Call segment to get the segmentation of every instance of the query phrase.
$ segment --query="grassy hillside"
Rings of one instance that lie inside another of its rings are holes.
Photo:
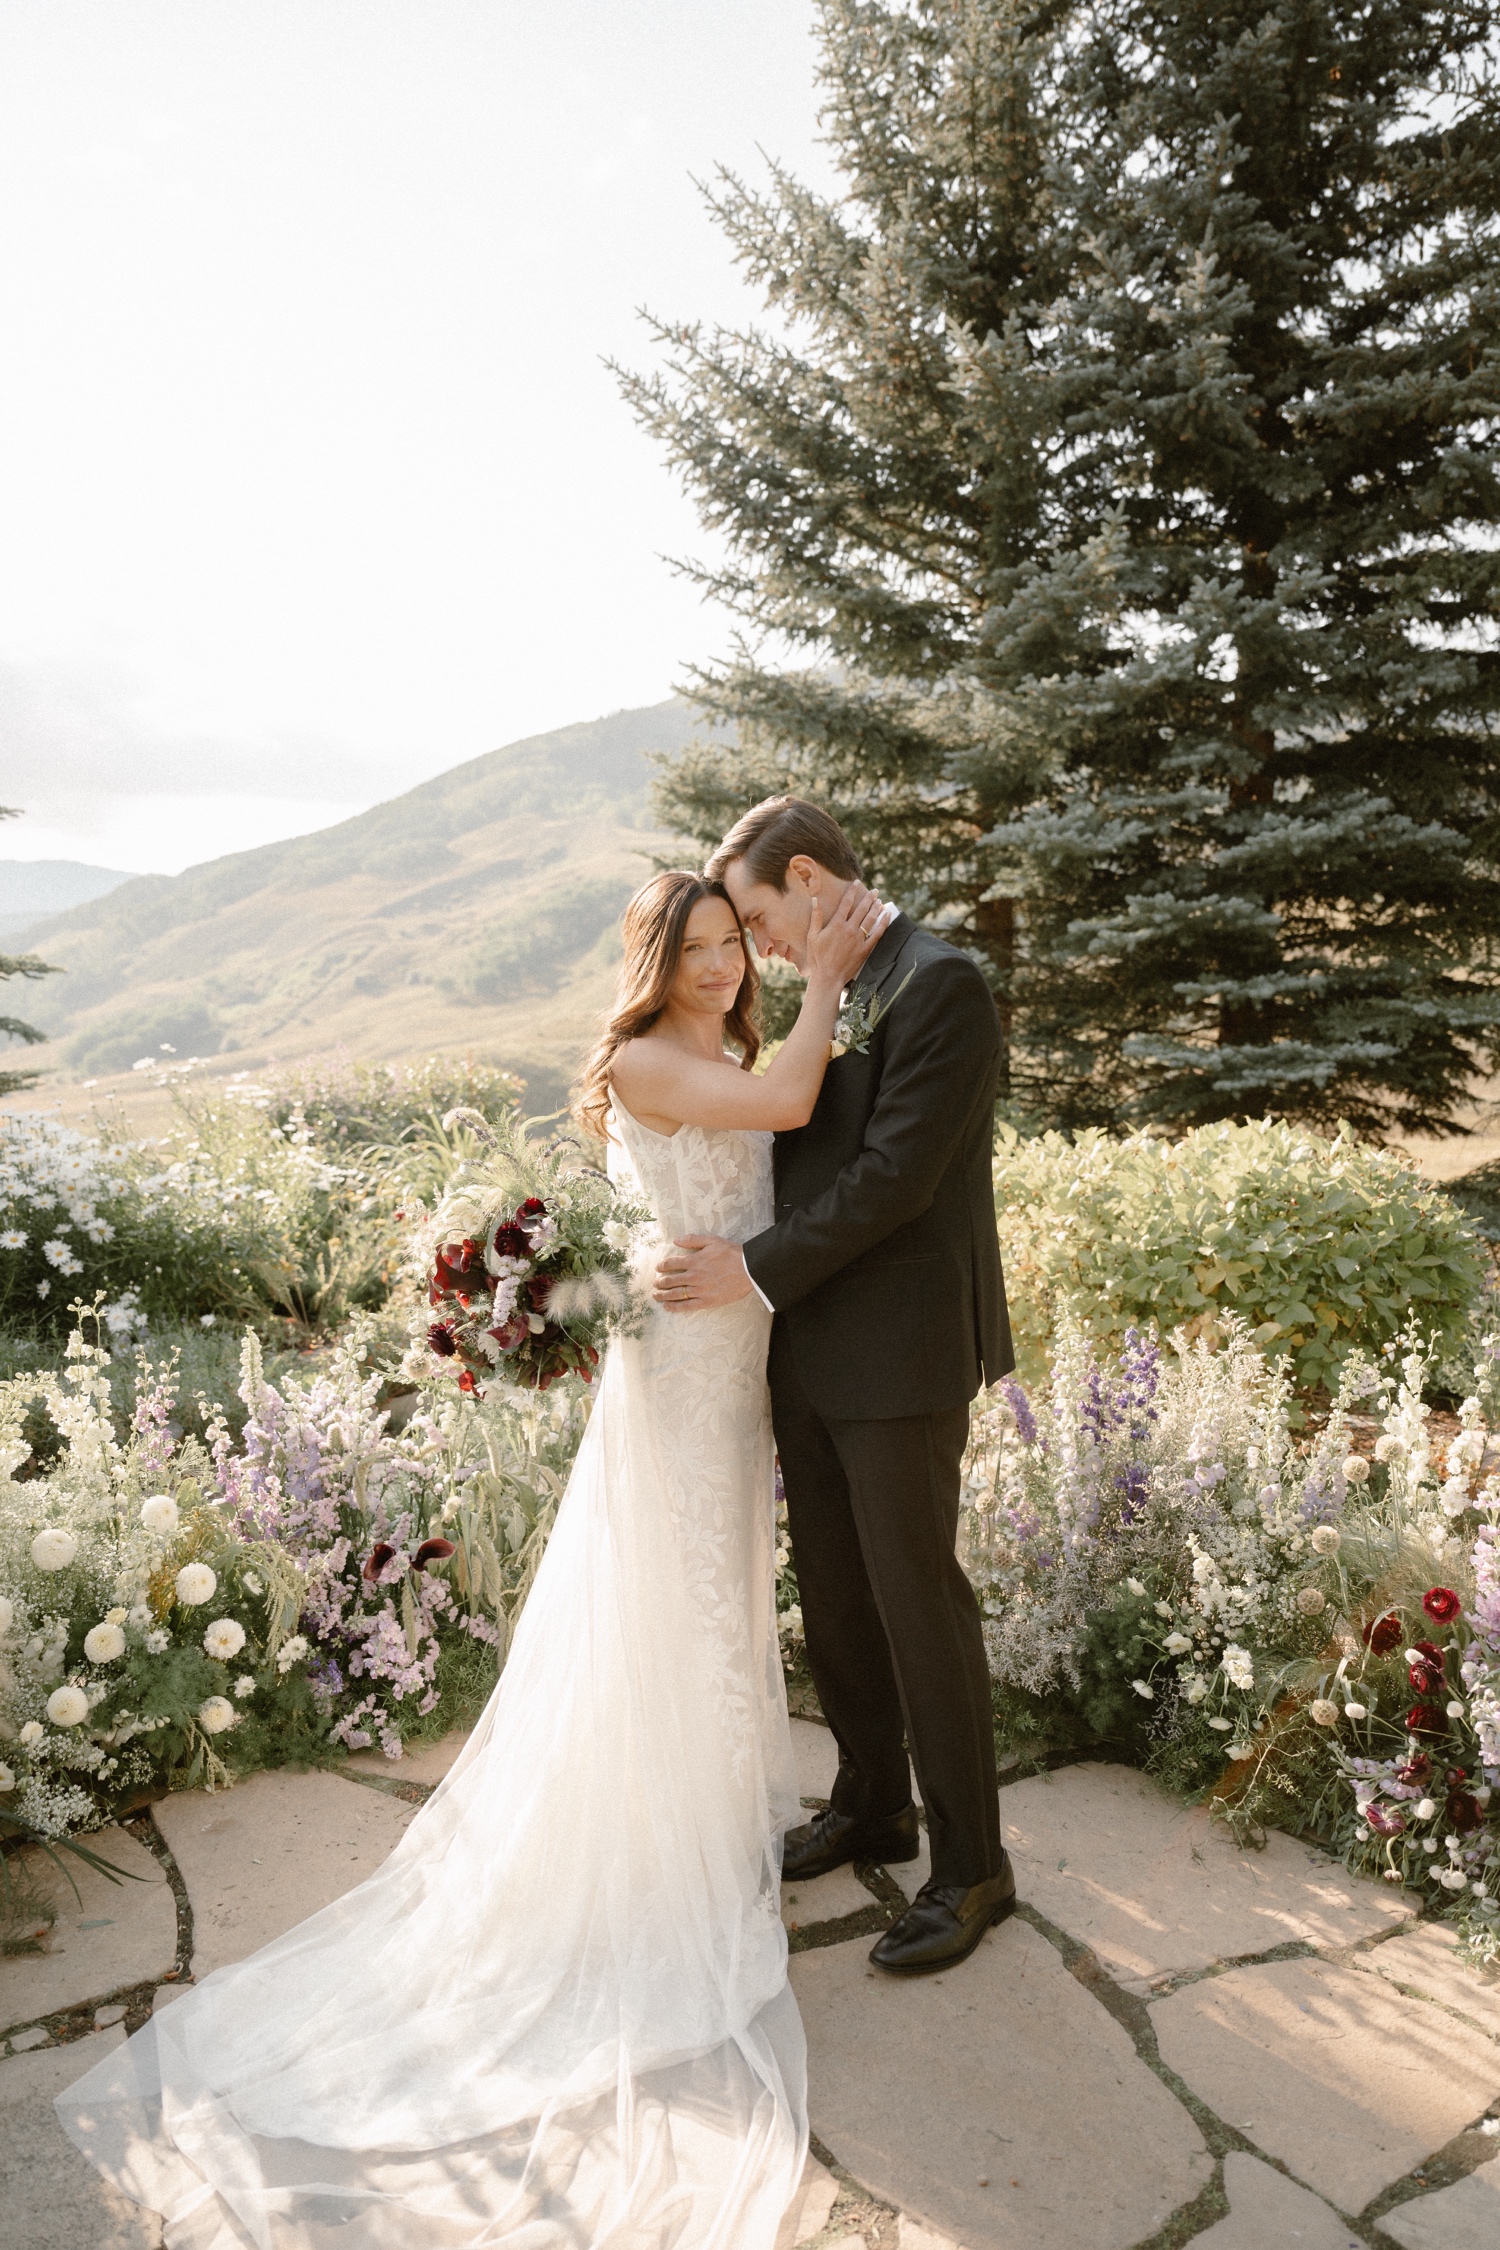
[[[329,830],[208,863],[177,876],[136,878],[91,904],[29,927],[25,939],[68,972],[27,994],[32,1018],[57,1044],[33,1053],[61,1082],[106,1078],[163,1049],[215,1058],[215,1069],[253,1068],[343,1046],[357,1057],[392,1059],[467,1050],[528,1072],[534,1094],[560,1093],[610,988],[619,910],[664,843],[650,825],[648,753],[679,747],[701,722],[676,699],[517,743],[474,760]]]
[[[57,917],[97,898],[131,879],[125,871],[105,869],[79,862],[54,860],[32,861],[0,860],[0,938],[24,931],[44,917]]]

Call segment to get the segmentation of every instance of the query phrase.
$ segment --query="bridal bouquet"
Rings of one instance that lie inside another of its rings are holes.
[[[590,1380],[611,1334],[637,1332],[644,1307],[631,1281],[632,1257],[651,1215],[620,1195],[601,1171],[578,1164],[578,1151],[565,1145],[544,1151],[526,1142],[518,1126],[495,1133],[477,1113],[453,1112],[443,1123],[463,1122],[489,1144],[486,1156],[464,1168],[420,1231],[416,1248],[432,1318],[425,1337],[431,1353],[456,1368],[459,1387],[472,1393],[496,1377],[542,1390],[569,1372]]]

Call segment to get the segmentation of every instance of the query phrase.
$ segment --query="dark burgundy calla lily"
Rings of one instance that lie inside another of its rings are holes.
[[[429,1563],[448,1560],[456,1551],[453,1544],[441,1538],[432,1538],[421,1543],[414,1554],[411,1567],[413,1574],[424,1572]]]
[[[362,1575],[365,1580],[374,1583],[378,1578],[380,1573],[393,1557],[396,1551],[393,1545],[381,1542],[375,1546],[363,1566]]]

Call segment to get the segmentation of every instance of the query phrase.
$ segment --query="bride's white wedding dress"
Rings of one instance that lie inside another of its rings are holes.
[[[171,2250],[768,2250],[805,2161],[805,2054],[778,1909],[780,1831],[799,1816],[774,1618],[771,1433],[764,1369],[769,1317],[755,1297],[711,1314],[649,1317],[644,1337],[612,1346],[573,1475],[502,1679],[464,1753],[375,1876],[260,1952],[196,1985],[59,2099],[68,2135],[126,2193],[164,2216]],[[743,1239],[771,1221],[769,1135],[684,1127],[670,1139],[619,1116],[610,1169],[639,1186],[665,1236],[694,1232]]]

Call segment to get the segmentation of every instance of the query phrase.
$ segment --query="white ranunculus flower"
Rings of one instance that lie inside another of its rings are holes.
[[[1237,1740],[1227,1746],[1226,1755],[1231,1761],[1243,1761],[1255,1756],[1255,1745],[1249,1742]]]
[[[1347,1484],[1358,1487],[1368,1482],[1371,1473],[1370,1462],[1363,1455],[1351,1454],[1344,1461],[1342,1465],[1344,1478]]]
[[[1352,1720],[1362,1720],[1368,1716],[1368,1706],[1355,1701],[1347,1701],[1344,1707],[1345,1715]]]
[[[211,1696],[200,1706],[197,1715],[199,1723],[205,1733],[212,1734],[223,1732],[235,1723],[237,1715],[231,1702],[224,1696]]]
[[[1311,1544],[1315,1551],[1321,1555],[1328,1556],[1337,1552],[1341,1543],[1341,1534],[1334,1525],[1318,1525],[1311,1534]]]
[[[1158,1600],[1154,1605],[1155,1614],[1162,1619],[1170,1621],[1174,1613],[1172,1605],[1167,1602]]]
[[[226,1662],[239,1653],[245,1644],[246,1635],[243,1627],[234,1619],[224,1618],[212,1622],[203,1635],[203,1645],[206,1653],[213,1659]]]
[[[1149,1700],[1154,1700],[1154,1688],[1142,1678],[1135,1678],[1130,1683],[1134,1691],[1144,1699]]]
[[[1204,1701],[1209,1693],[1207,1684],[1201,1677],[1195,1676],[1188,1679],[1183,1688],[1184,1699],[1192,1706]]]
[[[1126,1582],[1127,1591],[1137,1599],[1144,1598],[1147,1590],[1144,1584],[1135,1578],[1128,1578]]]
[[[18,1739],[21,1746],[28,1750],[36,1746],[43,1738],[45,1730],[38,1721],[32,1720],[25,1723],[20,1730]]]
[[[1423,1798],[1414,1807],[1414,1816],[1421,1820],[1429,1820],[1434,1817],[1437,1809],[1435,1802],[1429,1798]]]
[[[125,1653],[125,1636],[118,1623],[106,1619],[89,1630],[84,1641],[84,1654],[90,1663],[102,1665],[113,1662]]]
[[[1326,1606],[1326,1598],[1322,1591],[1316,1587],[1308,1586],[1299,1590],[1296,1597],[1296,1608],[1304,1615],[1310,1616],[1319,1614]]]
[[[89,1700],[83,1689],[71,1683],[66,1683],[52,1691],[46,1703],[47,1715],[52,1724],[60,1728],[68,1728],[78,1725],[89,1715]]]
[[[58,1528],[47,1528],[38,1533],[31,1543],[31,1559],[39,1570],[50,1572],[62,1570],[74,1562],[78,1549],[78,1541],[71,1532]]]
[[[171,1535],[177,1528],[180,1520],[177,1502],[171,1495],[157,1494],[147,1498],[141,1505],[140,1519],[145,1529],[162,1536]]]
[[[16,1777],[12,1768],[6,1764],[0,1764],[0,1793],[8,1793],[14,1789]]]
[[[1316,1698],[1308,1705],[1309,1715],[1317,1725],[1333,1728],[1337,1723],[1339,1713],[1337,1705],[1327,1698]]]
[[[210,1600],[218,1587],[216,1573],[206,1564],[195,1562],[183,1566],[175,1576],[175,1589],[178,1600],[185,1606],[199,1606]]]
[[[1207,1724],[1216,1731],[1223,1732],[1232,1731],[1232,1723],[1229,1719],[1216,1715],[1208,1717]]]
[[[0,1595],[0,1637],[4,1637],[12,1628],[14,1621],[14,1608],[12,1602],[7,1598]]]
[[[1184,1655],[1190,1652],[1193,1645],[1190,1638],[1180,1631],[1174,1631],[1165,1638],[1163,1645],[1166,1652],[1173,1655]]]

